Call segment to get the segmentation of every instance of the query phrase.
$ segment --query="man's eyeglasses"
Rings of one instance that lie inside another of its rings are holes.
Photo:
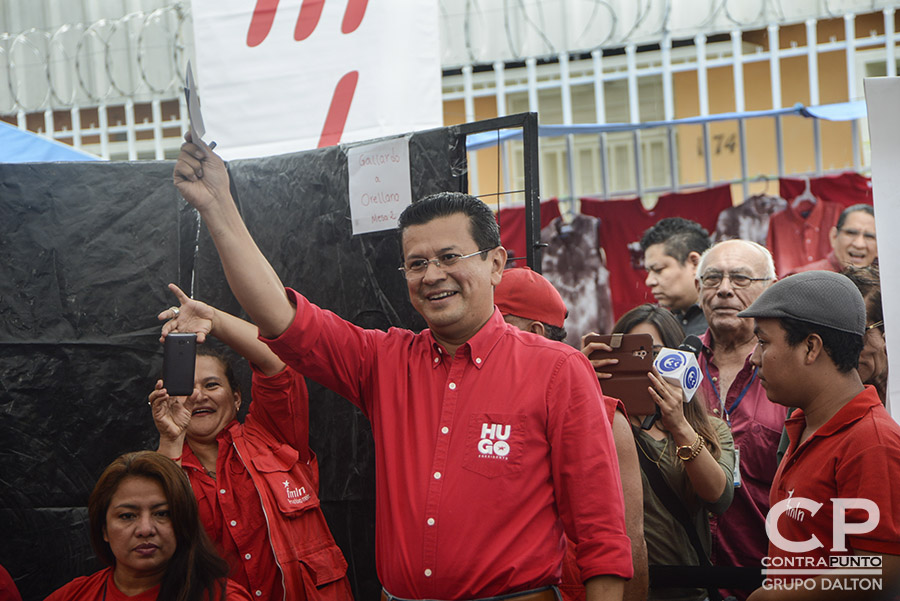
[[[868,324],[865,328],[866,333],[873,329],[882,327],[885,321],[881,320],[880,321],[872,323],[873,324]]]
[[[845,228],[841,228],[839,231],[840,233],[845,235],[852,239],[855,239],[861,235],[862,235],[866,242],[877,242],[876,234],[869,232],[864,232],[860,230],[854,229]]]
[[[486,253],[497,247],[478,250],[470,254],[462,255],[458,253],[445,253],[437,257],[429,259],[411,259],[404,265],[398,268],[404,275],[407,280],[413,280],[424,277],[430,262],[440,269],[447,271],[461,261],[465,259]]]
[[[744,274],[736,273],[707,272],[699,278],[702,287],[710,289],[718,288],[724,279],[728,278],[734,288],[748,288],[753,282],[762,281],[767,281],[773,279],[768,277],[762,278],[755,278]]]

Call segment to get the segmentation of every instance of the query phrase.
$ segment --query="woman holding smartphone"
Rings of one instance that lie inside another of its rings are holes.
[[[708,415],[704,403],[698,397],[684,404],[681,390],[665,381],[654,369],[649,375],[650,381],[649,393],[659,409],[659,416],[648,430],[641,427],[648,415],[630,415],[641,467],[644,499],[644,529],[651,577],[650,600],[702,601],[707,598],[720,598],[716,590],[653,587],[657,566],[708,566],[711,541],[708,513],[721,514],[730,506],[733,496],[734,445],[730,430],[723,421]],[[613,333],[650,334],[655,350],[663,347],[677,348],[684,336],[681,326],[669,311],[656,305],[645,304],[628,311],[614,326]],[[611,350],[603,343],[591,343],[581,350],[588,356],[598,350]],[[594,367],[600,371],[609,360],[593,359]],[[601,384],[608,375],[600,373]]]
[[[203,525],[230,565],[232,578],[247,588],[255,599],[326,601],[351,600],[352,596],[346,574],[347,564],[329,530],[319,505],[317,460],[308,445],[308,395],[303,377],[288,367],[258,339],[256,326],[191,298],[173,284],[169,285],[181,305],[163,311],[158,318],[168,320],[162,331],[162,339],[174,332],[196,332],[198,345],[193,393],[188,397],[170,397],[160,380],[148,399],[160,438],[158,452],[178,462],[189,478],[197,498]],[[243,401],[231,368],[224,358],[202,346],[208,334],[217,338],[248,360],[253,370],[253,402],[243,425],[235,418]]]

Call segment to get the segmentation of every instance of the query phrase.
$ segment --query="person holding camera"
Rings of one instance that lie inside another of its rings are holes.
[[[169,286],[181,304],[159,313],[159,318],[168,320],[162,328],[162,339],[172,332],[194,332],[200,344],[211,334],[251,362],[253,402],[243,425],[236,418],[242,399],[232,369],[222,356],[200,345],[197,352],[193,395],[186,397],[169,396],[160,379],[148,400],[160,438],[158,452],[179,463],[189,478],[197,499],[204,526],[230,565],[232,578],[247,588],[256,599],[327,601],[352,600],[345,559],[334,541],[319,505],[317,461],[308,444],[308,394],[303,376],[287,366],[257,338],[257,328],[250,323],[191,298],[173,284]]]
[[[649,428],[642,427],[653,416],[633,414],[629,416],[638,452],[643,489],[644,529],[650,573],[649,600],[698,601],[721,598],[715,589],[662,587],[661,583],[703,579],[703,573],[686,570],[685,566],[708,567],[711,542],[709,513],[721,514],[730,506],[733,496],[734,445],[730,430],[722,420],[709,416],[702,400],[697,397],[685,404],[681,389],[665,381],[654,368],[649,374],[648,392],[658,408],[658,416]],[[655,352],[664,347],[677,348],[683,338],[683,331],[673,314],[658,305],[644,304],[630,310],[614,325],[613,332],[624,334],[650,334]],[[582,350],[589,357],[597,351],[611,351],[611,347],[601,342],[588,342]],[[591,361],[602,380],[614,376],[600,371],[614,360],[594,357]]]

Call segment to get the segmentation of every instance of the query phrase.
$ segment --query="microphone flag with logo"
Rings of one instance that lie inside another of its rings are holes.
[[[661,376],[671,384],[681,389],[684,403],[690,402],[702,382],[703,377],[697,360],[702,344],[699,338],[695,336],[688,336],[677,349],[662,348],[654,361],[654,365]]]

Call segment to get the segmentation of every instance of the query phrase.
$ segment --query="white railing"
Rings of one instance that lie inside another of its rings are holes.
[[[878,2],[852,3],[863,12],[841,15],[843,35],[819,36],[819,29],[835,29],[835,19],[786,22],[793,7],[776,0],[759,0],[758,4],[721,0],[708,0],[707,16],[675,14],[669,1],[639,0],[628,13],[601,9],[615,23],[601,41],[624,39],[621,45],[557,51],[567,37],[550,27],[542,31],[527,10],[501,29],[508,50],[496,53],[500,58],[543,45],[555,53],[505,60],[486,60],[444,69],[444,101],[449,105],[460,102],[467,121],[530,110],[539,112],[541,123],[635,123],[687,116],[677,105],[685,95],[684,78],[697,79],[689,94],[696,97],[694,116],[720,112],[722,94],[734,98],[724,111],[744,111],[749,87],[767,87],[772,93],[758,109],[783,108],[784,65],[802,60],[808,104],[818,104],[828,88],[827,102],[861,98],[861,79],[871,72],[895,75],[896,38],[893,7],[871,12]],[[35,29],[0,36],[0,117],[20,128],[42,133],[108,159],[171,159],[177,152],[186,123],[181,87],[184,66],[192,51],[192,23],[185,4],[180,3],[83,25],[64,25],[48,32]],[[752,136],[743,120],[737,120],[735,134],[714,133],[709,125],[698,126],[698,156],[686,154],[694,131],[679,127],[541,140],[543,196],[652,194],[667,190],[726,181],[749,182],[762,172],[774,176],[802,171],[817,173],[846,168],[865,170],[868,164],[866,128],[855,122],[839,143],[853,149],[844,162],[825,161],[822,126],[813,124],[808,142],[815,164],[799,170],[785,155],[784,119],[775,116],[772,148],[751,148]],[[471,187],[518,188],[518,147],[508,142],[499,153],[502,169],[483,169],[479,176],[476,157],[470,161]],[[478,14],[447,14],[448,0],[443,2],[445,32],[469,30],[467,55],[480,59],[486,56],[475,52]],[[821,68],[821,57],[841,53],[846,77],[835,94],[835,74]],[[724,146],[737,156],[736,167],[724,169],[716,152]],[[819,8],[824,16],[835,15],[847,2],[832,0]],[[774,156],[770,169],[754,168],[760,153]],[[678,39],[668,29],[685,32],[702,25],[710,29]],[[796,39],[798,31],[806,31],[803,43],[780,44],[789,34]],[[533,4],[509,2],[511,12]],[[723,69],[732,72],[728,84],[722,82]],[[879,31],[860,33],[861,23]],[[703,173],[690,168],[699,157]],[[444,39],[445,55],[454,44]],[[778,20],[760,27],[761,19]]]

